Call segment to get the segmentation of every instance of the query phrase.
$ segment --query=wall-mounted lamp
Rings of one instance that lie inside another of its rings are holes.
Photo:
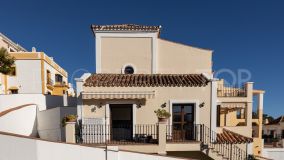
[[[205,103],[206,102],[203,102],[199,104],[200,109],[201,108],[204,107]]]
[[[136,106],[137,108],[141,108],[142,106],[141,102],[140,104],[139,102]]]
[[[161,107],[161,108],[165,108],[167,104],[166,103],[166,102],[162,104]]]
[[[94,112],[96,111],[96,109],[95,105],[91,105],[91,111]]]
[[[103,104],[101,101],[98,106],[98,108],[102,108]]]

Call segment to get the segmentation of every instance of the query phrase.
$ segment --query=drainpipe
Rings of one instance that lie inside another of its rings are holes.
[[[217,79],[212,78],[211,81],[211,98],[210,115],[210,130],[216,132],[217,118],[217,91]]]
[[[107,144],[107,135],[106,137],[107,131],[107,108],[106,107],[108,106],[105,105],[105,160],[108,160],[108,156],[107,149],[108,149]]]
[[[248,143],[246,143],[246,159],[248,159]]]

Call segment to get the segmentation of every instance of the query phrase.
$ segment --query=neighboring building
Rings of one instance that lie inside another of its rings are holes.
[[[94,143],[98,143],[97,139],[104,141],[104,137],[89,137],[84,133],[86,125],[91,124],[108,126],[107,137],[108,141],[122,142],[139,141],[155,142],[155,134],[148,132],[151,124],[155,125],[158,121],[154,111],[158,109],[165,109],[172,115],[167,122],[166,136],[168,142],[163,150],[167,151],[194,150],[193,148],[183,146],[185,142],[190,143],[201,140],[203,145],[207,144],[209,149],[218,150],[219,155],[229,158],[235,156],[241,157],[245,154],[261,154],[261,133],[257,134],[256,138],[252,139],[252,123],[257,122],[261,132],[262,116],[255,120],[252,119],[252,95],[259,95],[259,102],[258,113],[262,115],[263,103],[263,91],[254,90],[251,82],[246,83],[244,88],[235,88],[224,86],[224,82],[213,78],[212,65],[212,50],[198,48],[166,40],[160,38],[161,26],[152,26],[126,25],[92,25],[92,29],[96,39],[96,74],[85,74],[77,80],[78,116],[82,123],[83,143]],[[146,146],[138,149],[142,152],[155,152],[155,149],[151,150]],[[134,150],[135,147],[131,146],[123,149]],[[206,146],[199,145],[201,151]],[[211,140],[204,142],[204,137]],[[216,147],[224,147],[222,151]],[[141,125],[145,126],[142,131]],[[142,140],[145,135],[146,141]],[[91,133],[98,133],[97,130]]]
[[[70,95],[74,95],[73,89],[69,89],[70,87],[68,83],[68,75],[66,71],[62,68],[54,61],[52,57],[47,56],[44,52],[37,52],[33,47],[33,51],[29,52],[25,49],[8,38],[0,33],[0,48],[3,47],[8,50],[9,54],[15,58],[15,67],[14,71],[10,75],[6,75],[0,74],[0,94],[40,94],[38,93],[45,94],[58,95],[60,96],[66,94]]]
[[[229,86],[224,83],[224,80],[218,81],[217,97],[218,95],[217,104],[217,126],[219,129],[224,128],[228,129],[245,136],[253,138],[253,155],[261,155],[263,146],[262,133],[262,127],[263,119],[262,121],[263,109],[263,97],[265,92],[261,90],[253,90],[253,83],[249,82],[245,84],[241,87],[235,87]],[[256,115],[253,115],[253,100],[254,96],[257,101],[257,110]]]
[[[263,125],[263,135],[269,137],[267,138],[271,138],[284,139],[284,116],[281,116],[276,119]]]

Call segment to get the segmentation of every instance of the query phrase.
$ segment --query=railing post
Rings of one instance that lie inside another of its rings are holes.
[[[65,131],[66,135],[65,139],[66,137],[66,142],[69,143],[76,143],[75,127],[76,123],[77,122],[66,122]]]
[[[230,143],[230,160],[232,160],[232,152],[233,154],[232,149],[232,143]]]
[[[158,154],[162,155],[166,155],[167,154],[166,151],[166,121],[159,121],[158,124]]]

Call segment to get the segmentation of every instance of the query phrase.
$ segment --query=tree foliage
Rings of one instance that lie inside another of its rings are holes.
[[[4,48],[2,48],[4,47],[0,48],[0,73],[7,74],[8,74],[12,72],[14,68],[13,69],[14,62],[14,58],[9,55],[8,51]]]

